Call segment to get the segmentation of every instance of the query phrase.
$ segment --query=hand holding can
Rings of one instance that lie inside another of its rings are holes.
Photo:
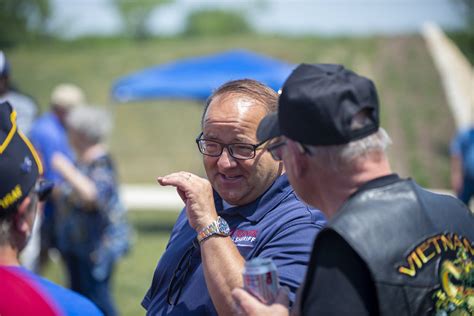
[[[244,268],[243,277],[244,289],[256,297],[265,304],[269,304],[273,303],[277,295],[279,287],[279,281],[276,266],[271,258],[255,258],[246,262]]]

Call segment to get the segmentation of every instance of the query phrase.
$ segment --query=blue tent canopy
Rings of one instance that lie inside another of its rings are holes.
[[[212,91],[227,81],[246,78],[258,80],[276,90],[280,89],[284,82],[295,66],[269,57],[243,50],[234,50],[207,56],[184,59],[142,70],[118,79],[112,86],[112,97],[119,102],[125,102],[160,98],[169,99],[188,99],[205,100],[211,95]]]

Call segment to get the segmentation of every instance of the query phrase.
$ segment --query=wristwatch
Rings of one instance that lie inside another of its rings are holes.
[[[221,236],[226,237],[230,235],[230,229],[228,224],[222,217],[218,216],[216,220],[203,229],[198,233],[197,238],[198,242],[200,243],[206,239],[214,235],[218,235]]]

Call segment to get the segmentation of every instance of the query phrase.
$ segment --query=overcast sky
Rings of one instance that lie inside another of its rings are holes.
[[[257,30],[264,32],[299,35],[306,34],[333,35],[353,35],[410,33],[417,32],[424,21],[433,21],[448,29],[459,28],[463,22],[459,8],[454,4],[456,0],[262,0],[176,0],[172,3],[160,7],[153,11],[148,24],[154,34],[171,35],[178,33],[183,29],[188,13],[196,9],[218,7],[239,10]],[[113,5],[111,0],[52,0],[53,8],[53,13],[50,26],[53,31],[61,36],[70,38],[88,34],[115,34],[120,33],[122,26],[120,15]]]

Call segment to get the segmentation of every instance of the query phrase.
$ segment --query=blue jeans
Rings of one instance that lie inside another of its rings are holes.
[[[85,296],[95,303],[102,312],[107,316],[113,316],[118,315],[110,290],[110,285],[113,271],[114,263],[110,262],[110,267],[106,276],[102,279],[98,279],[92,274],[93,264],[90,260],[78,257],[78,256],[70,254],[62,254],[65,261],[68,272],[69,280],[71,289]]]

